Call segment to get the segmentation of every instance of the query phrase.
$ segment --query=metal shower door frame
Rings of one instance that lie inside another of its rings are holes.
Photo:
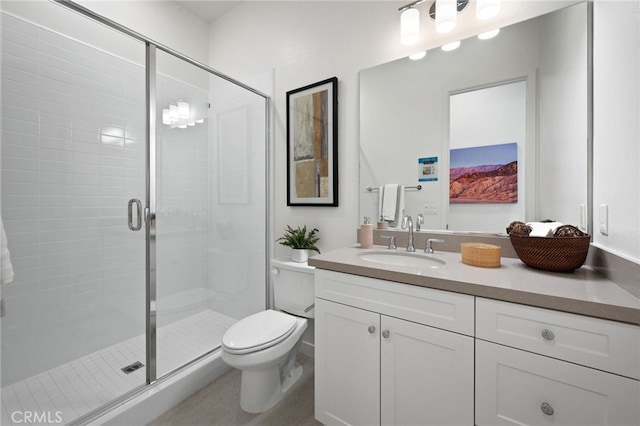
[[[101,412],[105,411],[140,393],[148,385],[157,381],[157,321],[156,286],[156,125],[157,110],[156,99],[156,74],[157,70],[156,53],[160,50],[259,96],[265,100],[265,148],[266,170],[265,188],[266,200],[265,211],[267,215],[272,209],[269,182],[271,173],[269,164],[270,156],[271,101],[270,96],[191,58],[157,42],[118,23],[102,16],[70,0],[52,0],[52,1],[93,20],[140,41],[145,44],[146,128],[146,196],[143,217],[145,224],[146,252],[146,385],[140,390],[135,390],[102,407],[95,412],[82,417],[73,422],[89,417],[94,419]],[[270,297],[269,286],[265,285],[265,306],[268,306]],[[267,238],[265,249],[266,260],[270,258],[270,246]],[[271,223],[265,218],[266,234],[270,235]],[[269,272],[265,269],[265,283],[268,282]],[[162,377],[171,377],[177,370]],[[198,361],[199,357],[191,362]],[[179,369],[186,367],[189,363]]]

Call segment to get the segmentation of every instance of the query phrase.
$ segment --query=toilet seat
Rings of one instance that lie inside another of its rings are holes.
[[[296,327],[297,319],[293,316],[280,312],[272,310],[267,310],[249,316],[239,321],[229,328],[223,337],[222,344],[225,350],[231,354],[245,354],[262,350],[268,348],[277,344],[284,340],[292,334]]]

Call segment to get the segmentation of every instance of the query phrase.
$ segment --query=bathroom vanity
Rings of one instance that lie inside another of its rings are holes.
[[[640,299],[584,266],[572,274],[547,273],[528,268],[517,259],[503,258],[501,268],[479,268],[463,264],[458,253],[442,252],[429,255],[392,252],[380,246],[369,250],[347,247],[312,257],[308,263],[316,267],[315,284],[316,310],[315,333],[316,381],[316,418],[324,424],[411,424],[458,425],[541,424],[549,422],[560,425],[585,424],[640,425]]]

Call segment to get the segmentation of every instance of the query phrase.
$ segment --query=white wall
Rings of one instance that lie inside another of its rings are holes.
[[[594,242],[600,246],[640,262],[640,52],[640,1],[615,2],[599,1],[594,6],[594,29],[595,33],[594,48],[594,211]],[[609,206],[609,224],[608,237],[599,233],[599,207],[602,203]]]
[[[208,56],[208,31],[206,22],[172,1],[160,1],[154,0],[146,1],[130,1],[76,0],[76,2],[98,14],[118,23],[157,42],[200,62],[206,63]]]

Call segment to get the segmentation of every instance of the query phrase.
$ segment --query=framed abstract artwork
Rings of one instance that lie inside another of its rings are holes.
[[[326,80],[287,92],[286,102],[287,112],[287,206],[338,206],[338,104],[337,97],[338,81],[335,76]]]

